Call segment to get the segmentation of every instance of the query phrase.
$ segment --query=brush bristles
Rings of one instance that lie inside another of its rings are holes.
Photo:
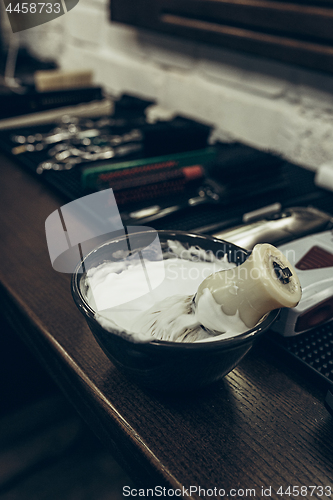
[[[194,342],[205,338],[209,335],[203,330],[196,317],[194,311],[193,296],[172,296],[157,304],[147,311],[139,318],[138,323],[141,333],[149,334],[156,339],[175,342]]]

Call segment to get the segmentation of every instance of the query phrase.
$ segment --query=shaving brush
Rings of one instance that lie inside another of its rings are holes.
[[[242,264],[235,268],[215,273],[207,277],[200,285],[193,301],[197,305],[206,288],[210,291],[216,303],[220,305],[223,312],[230,317],[238,313],[241,319],[248,328],[253,328],[265,314],[272,310],[284,307],[291,308],[296,306],[301,298],[301,285],[293,267],[283,254],[276,248],[269,244],[257,244],[248,259]]]
[[[254,327],[267,312],[283,307],[293,307],[297,305],[301,297],[301,286],[294,269],[284,255],[276,248],[269,244],[257,244],[248,259],[242,264],[231,269],[219,271],[208,276],[199,286],[197,292],[194,296],[171,296],[156,304],[150,309],[142,314],[141,318],[136,321],[142,333],[148,333],[157,339],[180,342],[192,342],[204,339],[208,337],[232,332],[236,335]]]

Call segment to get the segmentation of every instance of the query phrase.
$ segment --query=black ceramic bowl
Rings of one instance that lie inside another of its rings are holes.
[[[251,348],[254,342],[275,320],[279,311],[273,311],[265,315],[255,327],[235,337],[223,340],[195,343],[180,343],[157,340],[146,342],[134,341],[132,336],[116,327],[110,331],[103,328],[95,318],[95,312],[87,302],[85,276],[80,266],[72,277],[72,295],[77,306],[84,316],[95,338],[105,353],[118,369],[136,383],[149,388],[164,391],[183,391],[196,389],[205,386],[222,378],[236,366]],[[176,231],[159,231],[158,234],[164,258],[169,246],[168,241],[175,240],[181,243],[186,248],[197,246],[206,251],[211,251],[221,259],[227,252],[229,262],[233,262],[238,265],[245,261],[250,253],[230,243],[210,237]],[[90,268],[109,260],[114,260],[114,249],[121,238],[126,240],[127,236],[115,237],[99,246],[89,254],[85,259]],[[138,250],[146,246],[148,231],[143,231],[131,235],[131,245]],[[151,231],[152,235],[157,234]]]

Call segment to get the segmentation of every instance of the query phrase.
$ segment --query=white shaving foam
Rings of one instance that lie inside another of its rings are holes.
[[[165,278],[162,284],[148,292],[142,288],[142,297],[131,299],[141,285],[139,280],[142,270],[142,262],[137,262],[129,266],[121,262],[106,262],[91,270],[87,274],[88,291],[87,300],[91,307],[96,311],[96,303],[114,304],[115,306],[95,313],[95,318],[105,329],[111,331],[115,330],[125,331],[138,341],[146,341],[157,339],[175,342],[202,342],[230,338],[247,330],[246,326],[237,315],[228,317],[215,301],[209,290],[206,288],[193,308],[192,299],[202,281],[212,273],[232,268],[236,265],[228,263],[227,258],[217,259],[214,254],[197,247],[184,248],[179,242],[169,241],[170,258],[164,259]],[[143,260],[149,275],[160,267],[160,262]]]

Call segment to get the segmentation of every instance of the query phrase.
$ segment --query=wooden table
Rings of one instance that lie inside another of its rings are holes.
[[[70,277],[52,270],[47,250],[44,225],[47,216],[66,202],[14,163],[1,156],[0,171],[0,305],[14,326],[89,425],[109,448],[139,487],[156,486],[166,487],[165,496],[170,488],[191,498],[223,498],[223,491],[233,498],[263,498],[262,487],[270,498],[293,498],[293,496],[277,494],[279,487],[308,486],[308,492],[303,498],[330,498],[318,490],[310,491],[309,486],[332,486],[332,461],[333,421],[323,404],[327,388],[294,368],[292,362],[283,358],[266,342],[262,342],[220,383],[199,393],[176,396],[158,394],[143,390],[128,381],[117,371],[98,346],[72,299],[70,291]]]

